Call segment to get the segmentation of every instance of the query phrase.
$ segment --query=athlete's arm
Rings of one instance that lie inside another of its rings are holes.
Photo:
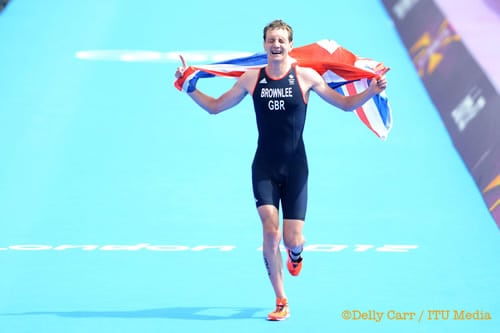
[[[356,109],[361,106],[374,96],[385,90],[387,83],[385,78],[382,74],[378,80],[375,79],[371,80],[369,87],[359,94],[348,96],[344,96],[328,86],[324,79],[315,71],[309,68],[301,68],[301,77],[302,81],[305,85],[305,88],[308,88],[314,91],[324,100],[334,106],[346,111],[351,111]]]
[[[192,92],[188,94],[195,102],[210,114],[216,114],[226,110],[236,105],[246,96],[247,92],[239,83],[239,79],[232,88],[217,98],[215,98],[204,93],[197,89]]]
[[[256,75],[253,70],[243,74],[229,90],[217,98],[208,95],[195,88],[194,90],[187,93],[198,105],[211,114],[216,114],[226,110],[236,105],[250,92],[252,80],[255,80]],[[181,55],[182,66],[177,69],[175,76],[178,78],[182,76],[187,66],[183,57]]]

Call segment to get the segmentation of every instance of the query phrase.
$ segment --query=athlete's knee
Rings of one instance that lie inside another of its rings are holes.
[[[290,248],[294,248],[303,245],[304,241],[305,241],[302,233],[304,221],[291,221],[289,222],[285,222],[284,225],[283,239],[285,247]]]
[[[264,244],[271,247],[278,247],[281,240],[281,235],[280,231],[279,226],[273,223],[264,223],[263,226],[263,232]]]
[[[284,237],[284,243],[285,247],[289,249],[292,248],[303,245],[304,241],[304,239],[302,235],[300,234],[299,236],[298,234],[290,235],[285,234]]]
[[[281,239],[280,231],[279,216],[277,208],[271,205],[264,205],[257,208],[261,219],[262,224],[264,241],[265,245],[270,246],[277,246]]]

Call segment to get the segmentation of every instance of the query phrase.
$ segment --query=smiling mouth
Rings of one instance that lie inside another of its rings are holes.
[[[271,54],[276,54],[274,55],[282,54],[282,50],[271,50]]]

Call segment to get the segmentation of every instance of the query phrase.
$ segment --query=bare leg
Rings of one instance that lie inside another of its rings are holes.
[[[279,216],[278,209],[272,205],[263,205],[258,207],[258,211],[262,222],[263,230],[263,256],[271,283],[277,298],[286,298],[284,287],[283,267],[282,258],[279,246],[281,239]]]

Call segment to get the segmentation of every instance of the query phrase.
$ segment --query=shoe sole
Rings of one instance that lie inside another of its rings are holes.
[[[268,317],[267,320],[270,321],[282,321],[290,317],[290,315],[285,316],[287,317],[276,318],[272,318]]]

